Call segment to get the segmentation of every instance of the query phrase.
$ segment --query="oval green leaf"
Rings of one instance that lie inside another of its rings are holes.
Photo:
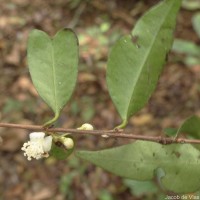
[[[125,36],[118,40],[112,49],[108,60],[107,77],[107,83],[110,95],[123,121],[122,127],[124,127],[129,117],[141,109],[149,99],[156,85],[167,55],[171,47],[173,38],[173,32],[176,22],[176,16],[181,4],[181,0],[166,0],[157,5],[141,17],[131,34]]]
[[[29,69],[33,83],[35,87],[39,94],[42,98],[49,106],[54,112],[55,116],[51,121],[47,122],[47,126],[57,120],[62,109],[64,107],[71,96],[74,89],[77,77],[78,65],[78,41],[76,36],[72,30],[68,29],[63,29],[56,34],[52,39],[44,32],[39,30],[33,30],[30,34],[28,42],[28,61]]]
[[[117,175],[135,180],[144,181],[153,179],[156,173],[158,174],[158,170],[162,170],[164,172],[164,176],[161,177],[161,182],[164,188],[171,191],[178,193],[188,193],[197,191],[200,187],[200,172],[199,168],[200,164],[200,152],[190,144],[181,144],[163,145],[151,142],[141,141],[137,141],[134,143],[130,144],[119,147],[98,151],[80,151],[76,152],[76,155],[81,158],[91,162],[96,165],[105,169]]]

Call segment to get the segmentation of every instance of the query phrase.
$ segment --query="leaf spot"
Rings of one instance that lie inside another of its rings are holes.
[[[137,35],[133,35],[135,36],[131,35],[131,39],[132,41],[136,46],[136,48],[140,48],[141,47],[138,43],[139,36]]]
[[[135,36],[131,35],[131,39],[134,44],[136,44],[138,42],[139,36],[137,35],[133,35]]]

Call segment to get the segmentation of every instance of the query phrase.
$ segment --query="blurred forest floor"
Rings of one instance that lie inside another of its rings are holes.
[[[28,124],[42,124],[52,117],[52,112],[39,97],[32,84],[28,70],[26,55],[27,39],[30,31],[35,28],[45,31],[52,36],[60,29],[64,27],[72,27],[79,37],[80,51],[79,74],[75,92],[59,120],[57,126],[69,128],[75,128],[86,122],[93,124],[96,129],[111,129],[120,123],[120,119],[110,99],[105,82],[107,57],[111,46],[122,35],[130,32],[138,18],[150,7],[156,4],[159,0],[115,0],[84,0],[50,0],[44,1],[36,0],[32,1],[24,0],[0,0],[0,118],[1,122]],[[78,159],[73,155],[65,161],[58,161],[51,157],[45,160],[35,161],[27,161],[20,149],[22,145],[28,138],[28,131],[24,130],[0,128],[0,135],[4,141],[0,148],[0,200],[80,200],[125,200],[162,199],[164,192],[159,188],[150,183],[148,189],[141,183],[132,182],[108,173],[101,169]],[[189,66],[182,61],[185,55],[181,55],[171,52],[167,63],[161,76],[156,90],[146,107],[130,119],[127,129],[133,130],[134,134],[163,135],[163,129],[170,127],[178,127],[184,119],[194,114],[200,114],[200,63]],[[199,8],[190,9],[186,7],[180,10],[175,37],[190,41],[200,46],[200,40],[192,27],[192,16],[198,12]],[[78,136],[77,141],[77,148],[86,149],[101,149],[131,142],[130,140],[120,139],[108,139],[89,136]]]

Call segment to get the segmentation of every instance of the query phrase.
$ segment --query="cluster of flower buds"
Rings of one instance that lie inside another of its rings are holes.
[[[30,139],[28,142],[24,143],[21,149],[23,152],[24,150],[24,156],[27,156],[27,160],[31,160],[32,158],[39,159],[50,156],[49,155],[49,151],[51,150],[52,142],[52,141],[56,143],[58,142],[63,145],[65,149],[69,150],[73,148],[74,146],[74,142],[72,138],[63,136],[63,135],[52,134],[52,135],[47,136],[46,137],[44,132],[32,132],[34,133],[30,133],[29,137]],[[78,130],[93,130],[93,126],[90,124],[85,123],[80,128],[79,126]]]

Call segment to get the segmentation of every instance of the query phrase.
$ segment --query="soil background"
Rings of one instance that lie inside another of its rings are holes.
[[[109,50],[113,43],[121,36],[131,31],[138,18],[152,6],[156,4],[159,0],[112,0],[108,1],[104,0],[47,0],[43,1],[37,0],[32,1],[24,0],[0,0],[0,121],[3,122],[41,125],[54,115],[38,95],[32,84],[28,70],[26,54],[27,40],[30,31],[36,28],[44,31],[52,36],[60,29],[64,27],[71,27],[79,37],[80,50],[79,73],[76,88],[69,103],[65,108],[56,125],[60,127],[75,128],[86,122],[94,125],[95,129],[112,129],[121,122],[118,114],[109,96],[106,84],[106,66]],[[157,192],[149,191],[138,195],[137,189],[126,184],[124,179],[111,174],[93,165],[78,159],[73,154],[65,161],[58,161],[51,157],[47,159],[27,161],[20,149],[22,145],[28,138],[28,130],[0,128],[0,137],[4,140],[0,147],[0,200],[65,200],[129,200],[158,199],[169,193],[158,187]],[[188,117],[194,114],[200,115],[200,93],[199,89],[200,73],[200,65],[188,66],[175,53],[171,52],[167,63],[160,78],[156,90],[148,103],[143,109],[130,119],[127,130],[133,130],[135,134],[164,135],[163,129],[170,127],[176,128]],[[190,10],[182,8],[178,16],[175,37],[191,41],[200,46],[200,40],[192,27],[192,16],[200,10]],[[110,139],[88,136],[77,136],[76,141],[76,148],[95,150],[125,144],[132,141],[124,139]]]

